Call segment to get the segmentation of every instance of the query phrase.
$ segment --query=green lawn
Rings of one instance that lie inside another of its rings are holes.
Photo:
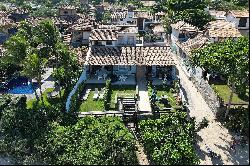
[[[231,93],[230,87],[229,89],[228,85],[213,85],[212,87],[214,88],[215,86],[215,91],[217,91],[219,95],[226,103],[229,102],[229,98]],[[232,103],[239,104],[247,104],[249,100],[248,99],[244,100],[238,97],[238,95],[234,93],[233,96]]]
[[[51,92],[55,89],[53,88],[50,88],[46,89],[43,93],[43,97],[45,106],[51,106],[51,104],[48,99],[47,97],[47,93],[50,92]],[[29,109],[33,108],[34,105],[36,101],[36,99],[30,99],[32,100],[27,100],[26,105],[27,103],[27,108]],[[39,105],[42,105],[42,101],[39,101]]]
[[[112,92],[111,97],[110,108],[111,110],[115,110],[116,95],[118,97],[134,97],[134,96],[136,92],[136,87],[134,86],[127,86],[121,85],[123,86],[111,86]]]
[[[171,92],[169,87],[167,88],[163,88],[163,86],[156,86],[157,97],[159,98],[163,96],[164,94],[164,96],[168,96],[168,100],[171,107],[173,107],[177,106],[177,103],[175,97],[174,97],[172,92]],[[156,102],[157,106],[161,109],[165,108],[164,104],[160,103],[161,102]]]
[[[82,102],[81,106],[80,107],[80,112],[98,111],[104,111],[104,101],[99,99],[97,100],[93,100],[93,97],[94,93],[93,89],[92,89],[89,95],[87,100]],[[100,92],[100,87],[99,90]]]

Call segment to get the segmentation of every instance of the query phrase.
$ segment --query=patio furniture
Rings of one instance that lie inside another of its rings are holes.
[[[85,93],[82,98],[82,100],[86,101],[91,91],[91,89],[86,89]]]
[[[106,72],[104,75],[103,73],[103,79],[106,80],[107,76]]]
[[[98,78],[98,80],[102,79],[103,77],[99,75]]]
[[[93,99],[98,99],[99,95],[98,88],[95,88],[95,90],[94,94]]]
[[[101,92],[99,97],[100,99],[104,99],[104,97],[106,90],[104,87]]]

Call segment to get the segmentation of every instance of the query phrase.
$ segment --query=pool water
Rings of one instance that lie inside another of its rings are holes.
[[[15,78],[8,82],[6,86],[5,86],[7,90],[6,89],[7,93],[14,94],[33,94],[34,92],[33,88],[32,87],[31,83],[28,82],[28,78],[24,77],[17,77],[19,78]],[[38,87],[38,84],[37,83],[33,83],[35,91]]]

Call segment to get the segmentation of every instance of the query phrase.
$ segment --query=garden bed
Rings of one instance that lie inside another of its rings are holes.
[[[157,99],[161,99],[163,96],[167,96],[167,98],[168,104],[164,104],[160,101],[156,101],[156,106],[161,110],[163,110],[167,108],[174,108],[178,107],[176,99],[173,92],[171,92],[171,87],[167,87],[165,88],[162,86],[155,86]],[[149,96],[151,96],[153,89],[150,88],[148,91],[149,91]]]

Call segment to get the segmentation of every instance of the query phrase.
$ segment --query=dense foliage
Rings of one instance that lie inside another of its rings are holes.
[[[204,25],[213,20],[213,19],[210,14],[205,11],[204,8],[208,5],[208,1],[206,0],[185,0],[187,1],[179,0],[171,0],[165,1],[167,0],[163,1],[157,3],[157,7],[162,10],[168,13],[167,14],[167,15],[164,22],[166,30],[169,31],[170,27],[170,24],[176,22],[180,20],[182,20],[193,25],[199,27],[197,28],[203,29]],[[158,11],[156,7],[155,6],[155,10]]]
[[[248,7],[249,5],[249,0],[213,0],[215,1],[211,1],[209,4],[210,7],[217,10],[222,10],[226,11],[231,10],[238,10],[236,9],[240,10],[245,9],[250,7]]]
[[[52,124],[52,128],[45,137],[42,144],[43,145],[36,147],[42,152],[41,156],[45,159],[47,163],[54,164],[71,164],[78,165],[85,164],[89,165],[96,164],[100,165],[113,164],[117,165],[136,164],[136,156],[134,152],[135,148],[133,135],[128,131],[118,118],[107,117],[102,118],[86,117],[73,126],[61,126],[57,123]]]
[[[241,95],[245,95],[248,87],[249,79],[249,43],[249,39],[245,37],[241,37],[236,41],[229,39],[223,42],[211,44],[201,49],[196,50],[193,54],[191,59],[191,63],[196,66],[199,66],[211,72],[218,73],[228,79],[229,84],[233,84],[237,92]]]
[[[110,108],[110,104],[109,102],[111,99],[111,92],[112,94],[111,85],[111,81],[109,78],[106,82],[105,88],[104,101],[104,107],[107,112]]]
[[[227,128],[231,131],[236,133],[240,133],[242,135],[248,136],[249,138],[249,108],[240,107],[236,107],[234,108],[230,108],[227,119],[226,118],[225,120],[223,115],[225,110],[222,109],[222,110],[217,113],[217,119],[222,122],[225,126]]]
[[[141,135],[142,141],[147,152],[154,164],[161,165],[189,165],[198,164],[199,160],[197,156],[194,148],[195,126],[194,119],[187,120],[187,114],[182,112],[177,112],[162,116],[158,119],[154,120],[142,120],[139,124],[139,131]]]
[[[64,113],[59,109],[48,108],[44,111],[31,109],[26,109],[26,97],[12,99],[10,102],[10,97],[6,96],[1,98],[0,103],[1,112],[0,137],[0,153],[11,155],[17,159],[17,164],[36,164],[40,163],[47,164],[115,164],[119,165],[132,164],[137,164],[135,152],[134,137],[125,127],[119,118],[107,117],[100,118],[88,117],[78,121],[78,118],[65,112]]]

